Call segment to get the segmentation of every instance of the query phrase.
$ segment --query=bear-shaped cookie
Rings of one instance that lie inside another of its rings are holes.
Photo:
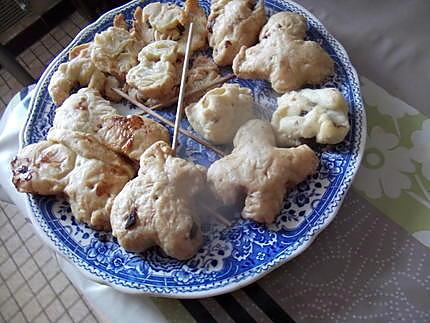
[[[152,246],[157,245],[169,256],[182,260],[187,259],[195,255],[202,242],[202,237],[197,207],[197,194],[203,191],[205,187],[206,173],[205,168],[180,158],[175,157],[172,149],[167,143],[160,141],[149,147],[141,157],[138,176],[126,184],[113,203],[111,219],[113,234],[124,249],[135,252],[141,252]]]
[[[285,194],[288,190],[304,180],[315,172],[318,164],[318,159],[315,154],[306,144],[295,148],[277,148],[275,144],[275,136],[271,125],[265,121],[254,119],[244,124],[238,131],[234,139],[234,148],[231,154],[213,163],[208,169],[207,178],[213,191],[224,204],[234,204],[244,198],[244,206],[241,214],[243,218],[262,223],[270,224],[275,220],[280,211]]]
[[[281,93],[301,88],[304,84],[316,84],[320,83],[333,72],[333,61],[317,42],[303,40],[306,34],[307,27],[305,18],[295,13],[287,12],[281,12],[272,16],[262,30],[259,37],[260,41],[257,45],[249,48],[243,47],[235,58],[233,64],[233,71],[239,77],[247,79],[262,79],[270,81],[273,88],[276,92]]]

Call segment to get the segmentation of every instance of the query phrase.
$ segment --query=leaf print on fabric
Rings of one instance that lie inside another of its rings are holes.
[[[422,164],[422,174],[430,181],[430,119],[428,119],[422,124],[422,129],[414,132],[411,137],[413,145],[412,149],[410,150],[411,158]]]
[[[399,119],[407,115],[416,115],[420,113],[415,109],[397,98],[390,95],[386,91],[379,87],[375,86],[375,84],[370,84],[369,80],[363,78],[361,79],[363,86],[363,93],[365,93],[365,101],[369,104],[376,106],[377,109],[380,114],[390,116],[395,119]]]
[[[412,183],[409,177],[406,173],[411,173],[415,171],[415,166],[409,157],[408,151],[405,147],[399,146],[399,140],[397,136],[393,134],[385,132],[381,127],[376,126],[372,128],[370,135],[368,136],[366,148],[363,157],[363,161],[355,179],[354,186],[365,193],[368,197],[373,199],[380,198],[385,195],[391,198],[398,198],[403,190],[411,188]]]
[[[364,97],[365,97],[366,105],[371,105],[375,107],[377,111],[380,115],[385,116],[391,117],[397,134],[401,139],[400,123],[400,119],[406,116],[415,116],[419,114],[417,110],[395,97],[386,92],[386,91],[369,80],[365,78],[361,78],[363,88],[362,89]]]

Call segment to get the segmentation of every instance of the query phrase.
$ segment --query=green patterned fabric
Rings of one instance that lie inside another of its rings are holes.
[[[425,245],[430,246],[430,119],[405,103],[393,97],[377,85],[366,79],[362,78],[362,91],[367,110],[368,128],[368,134],[366,147],[360,169],[354,182],[353,187],[384,214],[400,225]]]

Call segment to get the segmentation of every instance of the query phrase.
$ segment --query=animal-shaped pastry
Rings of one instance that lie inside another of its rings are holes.
[[[206,173],[205,168],[188,161],[175,157],[170,146],[164,142],[157,142],[147,149],[141,157],[138,176],[127,184],[116,198],[112,208],[111,219],[113,234],[118,240],[119,244],[128,251],[141,252],[152,246],[157,245],[169,256],[182,260],[187,259],[195,255],[202,242],[198,213],[196,208],[197,194],[204,190]]]
[[[178,53],[177,52],[177,42],[169,40],[162,40],[151,43],[142,49],[138,56],[139,64],[129,70],[126,77],[126,81],[129,87],[137,89],[137,98],[145,98],[162,99],[167,97],[171,97],[179,83],[179,74],[180,64],[177,64]]]
[[[121,116],[123,115],[115,115],[103,118],[100,123],[96,134],[98,139],[107,147],[116,152],[124,155],[134,161],[138,162],[143,152],[154,143],[160,140],[170,144],[170,138],[168,130],[164,126],[148,118],[137,115]]]
[[[295,13],[287,12],[281,12],[272,16],[262,30],[259,38],[260,42],[256,45],[249,48],[243,47],[235,58],[233,64],[233,71],[239,77],[247,79],[262,79],[270,81],[274,90],[279,93],[283,93],[301,88],[304,84],[316,84],[320,83],[332,73],[334,64],[331,58],[321,47],[317,42],[303,40],[306,34],[307,27],[305,18]]]
[[[118,115],[116,109],[95,90],[84,88],[71,95],[56,111],[52,129],[61,129],[81,132],[92,135],[102,144],[110,149],[131,159],[138,162],[142,153],[150,146],[157,141],[162,140],[166,142],[170,142],[168,130],[160,124],[148,118],[136,115],[128,116],[124,116]]]
[[[71,91],[76,85],[85,86],[97,90],[103,93],[105,88],[106,79],[106,75],[96,68],[90,57],[91,43],[81,45],[77,46],[72,49],[69,54],[69,61],[60,65],[57,71],[55,71],[48,86],[48,91],[54,103],[60,106],[69,96]]]
[[[323,89],[305,89],[298,92],[294,91],[286,93],[278,99],[278,108],[273,114],[271,123],[275,131],[278,144],[282,146],[295,146],[300,144],[302,139],[315,138],[317,143],[326,144],[336,144],[343,141],[349,130],[350,126],[348,119],[348,106],[343,96],[340,91],[334,88],[325,88]]]
[[[213,89],[206,93],[197,103],[187,106],[185,111],[188,119],[193,129],[206,139],[216,144],[231,144],[238,129],[247,121],[253,118],[253,100],[251,90],[241,87],[237,84],[225,84],[221,87]]]
[[[207,19],[203,10],[199,5],[197,0],[185,0],[184,9],[175,4],[163,3],[157,2],[146,5],[143,9],[137,8],[134,14],[134,30],[139,33],[144,40],[148,43],[161,40],[173,40],[178,42],[178,53],[183,56],[185,53],[185,48],[189,27],[189,21],[194,23],[193,37],[190,50],[195,51],[205,48],[207,41],[207,33],[206,29]]]
[[[136,37],[136,33],[132,33],[128,31],[128,27],[123,15],[116,15],[113,26],[102,32],[95,35],[93,43],[91,47],[91,59],[94,64],[99,70],[113,75],[119,80],[124,82],[125,76],[130,69],[138,63],[137,57],[139,52],[146,44],[143,40]]]
[[[244,207],[241,213],[243,218],[253,220],[260,223],[270,224],[275,220],[280,211],[285,194],[288,190],[304,180],[315,172],[318,164],[318,159],[315,154],[306,144],[295,148],[277,148],[272,127],[269,123],[255,119],[247,122],[239,129],[234,139],[234,148],[231,154],[215,162],[209,167],[207,177],[212,189],[222,202],[226,204],[232,204],[239,201],[244,197]]]
[[[68,61],[60,65],[53,75],[48,86],[48,90],[55,104],[61,105],[70,94],[71,90],[77,86],[87,87],[98,90],[105,97],[113,101],[118,101],[121,99],[111,88],[120,88],[124,83],[126,74],[130,68],[137,64],[137,55],[146,43],[141,34],[135,30],[128,31],[128,27],[123,15],[115,15],[113,26],[102,32],[95,35],[94,41],[74,47],[70,52]]]
[[[117,111],[108,100],[104,99],[97,90],[86,88],[82,88],[76,93],[67,98],[61,106],[56,109],[53,125],[51,129],[62,129],[81,132],[89,134],[95,134],[98,125],[103,117],[110,115],[116,115]]]
[[[23,192],[47,195],[65,195],[71,206],[73,215],[80,221],[86,223],[94,229],[108,231],[110,230],[110,213],[113,200],[123,187],[135,174],[134,168],[115,153],[99,143],[93,136],[68,130],[52,129],[48,134],[47,140],[24,147],[12,162],[13,182],[18,191]]]
[[[185,55],[185,51],[187,39],[187,36],[189,32],[189,23],[193,21],[193,36],[190,49],[192,53],[202,49],[204,49],[207,45],[207,32],[206,27],[207,23],[207,19],[206,15],[204,11],[200,6],[197,0],[186,0],[184,8],[185,23],[184,25],[185,27],[179,39],[177,39],[178,43],[178,53],[184,56]],[[183,29],[178,26],[181,31]]]
[[[263,26],[266,22],[266,17],[263,0],[259,0],[256,4],[254,0],[213,0],[211,3],[211,12],[208,19],[208,32],[209,44],[213,49],[213,55],[215,63],[221,66],[231,65],[235,56],[236,56],[242,46],[249,47],[255,44],[258,40],[258,36]]]
[[[212,84],[215,80],[221,77],[220,72],[218,67],[211,58],[200,54],[196,54],[198,55],[194,55],[190,61],[190,68],[187,72],[186,87],[186,92],[187,94],[198,89],[204,88],[205,90],[190,96],[187,95],[186,102],[189,103],[198,101],[210,88],[207,88],[208,84]],[[213,86],[213,88],[217,86]]]

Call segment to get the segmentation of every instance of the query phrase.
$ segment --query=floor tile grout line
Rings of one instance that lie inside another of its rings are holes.
[[[36,300],[42,311],[46,315],[48,315],[45,310],[56,300],[56,296],[61,296],[65,290],[69,286],[67,286],[57,293],[51,284],[46,275],[43,275],[41,270],[35,272],[27,279],[19,268],[18,264],[14,260],[6,248],[3,241],[1,242],[18,269],[21,275],[24,279],[23,283],[16,288],[17,291],[29,283],[30,280],[34,277],[40,272],[45,278],[48,284],[43,286],[36,291],[29,287],[29,289],[34,297],[44,288],[49,285],[54,294],[54,298],[48,303],[44,306],[37,300]],[[72,307],[79,301],[79,297],[68,307],[60,300],[59,300],[65,310],[63,316],[67,314],[73,321],[73,318],[67,309]],[[20,310],[20,311],[24,313],[22,309],[33,300],[30,299],[21,307],[13,295],[14,300],[17,304]],[[51,259],[55,258],[51,256],[48,260],[44,262],[41,266],[42,267],[48,263]],[[59,270],[52,279],[62,274],[61,270]],[[65,277],[71,287],[74,288],[78,295],[80,295],[76,290],[69,280]],[[41,248],[37,249],[36,253],[43,248],[43,243]],[[31,253],[30,256],[25,263],[32,258]],[[85,303],[90,314],[91,310]],[[9,291],[11,292],[10,288],[5,284]],[[38,267],[37,261],[33,260]],[[7,300],[0,305],[0,306],[4,304]],[[18,312],[13,315],[16,316]],[[1,277],[3,275],[0,273]]]
[[[17,233],[26,225],[29,223],[25,221],[24,222],[19,228],[16,228],[14,225],[14,229],[15,228]],[[16,217],[14,216],[19,216],[23,217],[23,216],[20,212],[16,212],[19,214],[13,216],[12,219]],[[25,217],[24,218],[25,220]]]
[[[42,313],[40,313],[33,319],[34,321],[38,318],[43,314],[47,317],[48,320],[50,320],[48,316],[45,314],[41,312]]]
[[[91,312],[89,312],[78,322],[76,323],[82,323],[90,314],[91,316]]]
[[[60,294],[62,293],[64,289],[59,293],[56,292],[54,288],[50,285],[46,284],[34,292],[30,286],[30,289],[32,293],[32,294],[36,295],[40,293],[46,286],[50,287],[53,292],[54,296],[61,296]],[[24,284],[32,279],[41,271],[37,271],[37,269],[24,283]],[[43,308],[47,308],[54,302],[56,298],[54,297],[53,299],[44,306],[41,307]],[[51,259],[54,259],[51,255],[51,258],[50,258],[41,265],[42,269]],[[59,269],[55,275],[52,279],[53,279],[63,272]],[[23,307],[28,304],[32,300],[28,300]],[[42,245],[42,248],[38,249],[38,251],[42,249],[43,247]],[[37,264],[37,263],[34,259],[33,261]],[[35,257],[30,257],[33,258]],[[20,288],[22,287],[21,285]]]
[[[25,265],[26,264],[28,260],[32,259],[37,266],[37,262],[34,259],[34,255],[42,249],[44,248],[44,245],[42,245],[33,253],[31,253],[26,247],[26,251],[29,252],[29,256],[30,255],[27,259],[22,265]],[[36,274],[32,274],[28,279],[29,280],[31,280],[34,276]]]
[[[18,60],[21,61],[24,66],[24,68],[26,68],[28,72],[30,72],[30,68],[28,64],[26,63],[24,59],[18,56]]]
[[[22,248],[29,254],[21,266],[27,264],[31,260],[36,269],[28,279],[24,275],[22,270],[18,270],[24,281],[15,288],[17,291],[23,288],[28,288],[31,295],[34,296],[48,286],[54,295],[54,299],[59,296],[65,295],[66,290],[69,289],[73,290],[78,296],[67,308],[64,303],[60,298],[59,302],[63,307],[64,311],[60,317],[68,317],[73,320],[69,311],[76,304],[82,299],[82,295],[64,274],[64,277],[67,281],[66,286],[57,292],[56,291],[47,276],[42,270],[46,264],[52,261],[52,256],[42,264],[36,261],[36,256],[44,247],[43,241],[41,246],[32,252],[30,250],[24,241],[24,236],[26,242],[34,238],[36,234],[32,233],[27,237],[18,232],[29,222],[25,222],[17,228],[8,213],[4,212],[6,221],[11,227],[12,234],[7,237],[10,238],[14,234],[18,235],[17,240],[22,242],[22,245],[17,247],[12,251],[7,248],[5,242],[2,241],[2,245],[8,255],[11,262],[17,268],[19,268],[15,259],[10,255]],[[34,57],[31,63],[39,62],[42,66],[46,66],[51,58],[57,55],[50,50],[43,40],[39,40],[36,44],[41,50],[45,49],[47,51],[39,57],[36,50],[32,49],[35,47],[28,47],[29,51]],[[46,284],[34,292],[33,289],[29,288],[29,281],[35,278],[39,271],[46,280]],[[6,70],[0,76],[9,92],[15,88],[11,83],[16,82],[15,78],[10,78]],[[22,307],[14,296],[13,299],[20,310],[11,316],[13,318],[21,313],[26,321],[28,321],[27,317],[22,309],[32,300],[32,296]],[[50,321],[51,321],[46,310],[52,303],[51,302],[44,306],[38,301],[35,302],[40,306],[40,311],[35,318],[43,316],[44,315]],[[83,321],[89,317],[93,317],[96,321],[97,319],[89,306],[83,302],[86,310],[88,311],[84,317],[79,321]],[[61,48],[65,47],[62,43],[64,39],[59,40],[54,34],[48,33],[55,45]],[[32,70],[25,60],[21,57],[17,57],[22,65],[32,72]],[[82,30],[82,27],[69,17],[69,21],[78,31]],[[60,26],[61,31],[65,34],[65,37],[74,38],[64,27]],[[61,269],[58,270],[51,279],[52,280],[60,277]],[[40,58],[46,54],[48,61],[46,64]],[[7,284],[6,286],[9,293],[11,290]],[[2,97],[0,98],[0,102],[4,102]],[[8,259],[1,263],[7,263]],[[9,277],[13,276],[13,273],[9,276]]]
[[[24,318],[26,323],[30,323],[30,320],[28,320],[24,313],[21,311],[17,311],[9,320],[9,322],[13,321],[13,320],[17,315],[21,313]]]
[[[70,304],[67,308],[69,309],[73,307],[82,297],[80,294],[72,284],[70,284],[70,286],[71,286],[78,296],[76,300],[75,300],[71,303]],[[57,295],[60,296],[64,294],[69,286],[68,285],[59,292],[58,293]],[[88,304],[85,303],[85,305],[90,312],[91,312],[91,310]]]
[[[17,292],[19,290],[26,285],[29,285],[28,281],[24,279],[24,280],[22,284],[17,288]],[[25,308],[32,300],[32,298],[31,298],[28,300],[24,303],[23,302],[22,308]],[[30,286],[28,286],[28,290],[31,292],[32,296],[36,297],[36,293],[34,293]],[[41,305],[40,303],[37,304]],[[41,308],[43,308],[42,305]]]
[[[13,232],[5,238],[2,237],[1,239],[3,239],[7,240],[11,238],[14,234],[14,232]],[[6,246],[5,247],[6,249]]]
[[[68,286],[67,286],[59,292],[57,293],[53,287],[46,284],[40,288],[36,291],[32,292],[34,291],[30,288],[31,292],[36,295],[40,293],[45,287],[49,287],[51,289],[55,296],[60,297],[61,297],[61,293],[62,295],[65,289],[66,290]],[[54,302],[56,298],[54,297],[51,301],[44,306],[41,307],[47,308]],[[58,275],[62,273],[60,269],[59,267],[59,269],[55,275],[52,279],[54,279]],[[37,275],[38,271],[34,272],[28,280],[28,281],[32,279],[33,277]],[[55,259],[52,257],[43,263],[42,267],[46,265],[51,259]],[[29,303],[31,302],[31,298],[22,306],[24,307]],[[20,287],[16,289],[19,290],[22,286],[21,284]],[[23,286],[27,283],[24,281]]]
[[[92,311],[90,311],[85,315],[87,316],[83,317],[79,322],[76,323],[82,323],[87,317],[92,316],[95,318],[94,313],[93,315]],[[96,321],[98,321],[97,318]]]
[[[61,270],[57,272],[54,277],[51,278],[51,280],[54,280],[57,276],[61,275],[65,275],[64,274]],[[58,292],[55,291],[55,288],[54,290],[57,295],[59,295],[63,293],[67,287],[67,286],[65,287]],[[53,256],[52,259],[54,259]]]
[[[9,286],[8,286],[7,283],[4,284],[6,288],[9,292],[10,296],[7,301],[11,300],[12,299],[16,304],[18,308],[17,312],[21,312],[24,313],[23,309],[19,303],[16,300],[12,291]],[[1,277],[4,282],[5,280],[3,275],[0,271],[0,277]],[[19,269],[17,266],[17,270],[19,271]],[[15,315],[16,313],[12,314]],[[33,296],[35,296],[34,294]],[[21,274],[22,276],[22,273]],[[25,314],[24,315],[25,317]]]
[[[33,225],[31,222],[27,223],[30,225],[32,233],[27,239],[28,240],[34,239],[32,238],[34,237],[39,238],[35,232],[34,234],[34,231],[32,227]]]
[[[83,28],[82,27],[75,23],[73,19],[70,19],[71,22],[74,26],[75,24],[75,28],[76,26],[79,30],[79,33]]]
[[[69,307],[70,308],[71,308],[80,300],[81,300],[79,297],[71,303]],[[89,309],[89,308],[87,305],[88,309]],[[79,293],[78,295],[80,296]]]
[[[47,64],[44,64],[36,54],[32,48],[33,47],[29,47],[29,49],[35,57],[37,61],[38,60],[39,61],[42,67],[46,67],[45,65]]]
[[[73,39],[76,35],[74,36],[69,33],[64,27],[63,29],[63,27],[60,23],[59,28],[63,30],[63,32],[64,32],[70,37]]]
[[[12,89],[9,85],[7,81],[1,73],[0,72],[0,77],[4,82],[9,89],[9,90],[13,90]]]
[[[57,43],[58,44],[63,48],[67,47],[65,46],[63,46],[60,42],[60,41],[52,32],[52,30],[48,32],[51,36]]]
[[[21,246],[16,246],[16,244],[13,245],[16,247],[16,248],[12,250],[9,250],[8,248],[8,251],[11,253],[9,254],[14,254],[20,247]],[[4,247],[7,249],[6,244],[5,242]],[[17,236],[17,233],[16,234]]]
[[[52,286],[46,275],[36,261],[35,262],[36,266],[41,273],[44,277],[47,282],[48,285],[55,291],[55,290]],[[59,298],[59,301],[61,304],[65,309],[65,311],[69,314],[70,318],[71,316],[68,309],[65,305],[63,301]],[[20,237],[19,238],[24,245],[27,250],[28,251],[29,251],[28,248]],[[64,275],[71,285],[72,284],[71,282],[65,274]],[[44,242],[42,240],[42,246],[44,246]],[[37,299],[36,297],[36,301],[41,305]],[[55,252],[50,249],[49,250],[51,252]],[[8,221],[11,222],[9,218],[8,217]],[[45,245],[45,247],[49,248],[49,247]],[[88,307],[88,306],[86,303],[85,305]],[[43,307],[42,310],[44,310]],[[30,251],[29,253],[31,254]],[[39,248],[38,250],[40,250]]]
[[[30,256],[25,260],[27,261],[23,261],[25,262],[19,266],[23,266],[31,259],[35,257],[33,257],[34,255],[36,253],[41,250],[44,246],[42,244],[41,247],[34,252],[34,254],[31,254],[33,253],[29,253]],[[1,266],[6,263],[9,259],[9,258],[7,259],[1,263],[0,262],[0,266]],[[2,248],[8,249],[5,246]],[[34,276],[32,275],[29,279],[30,279]],[[7,279],[11,276],[9,276],[5,279]],[[35,235],[33,234],[31,237],[32,237]],[[4,244],[2,240],[1,240],[3,244]],[[28,250],[25,251],[29,252]],[[45,262],[44,264],[46,264]]]
[[[26,280],[24,279],[22,283],[22,284],[19,285],[16,289],[17,292],[19,290],[27,284]],[[9,299],[5,300],[1,303],[0,302],[0,307],[4,305],[8,300]],[[26,306],[28,302],[24,302],[26,303],[21,307],[25,307],[25,304]],[[6,281],[4,284],[6,285]],[[2,278],[3,280],[3,277]]]
[[[5,248],[8,253],[10,257],[10,258],[15,265],[18,271],[24,279],[24,282],[28,284],[30,282],[29,281],[25,279],[25,277],[21,271],[20,267],[17,264],[14,258],[10,254],[6,248]],[[24,317],[25,315],[25,314],[22,307],[20,305],[16,300],[8,285],[6,284],[5,284],[10,293],[10,294],[14,300],[17,304],[21,312],[23,312]],[[43,312],[44,310],[44,309],[42,305],[40,303],[38,299],[33,291],[29,285],[29,288],[34,297],[34,298],[40,307]],[[3,276],[3,275],[0,271],[0,275],[4,281]],[[4,245],[3,239],[2,241],[0,238],[0,242]],[[37,267],[37,263],[35,261],[36,265]],[[21,285],[20,288],[22,287]],[[29,302],[26,304],[27,305]]]
[[[45,44],[41,38],[40,42],[43,47],[51,54],[51,59],[55,56],[55,52],[54,54]]]
[[[2,314],[0,310],[0,317],[2,318],[3,322],[7,322],[7,321],[3,315],[3,312]]]
[[[29,289],[31,293],[36,299],[36,301],[42,310],[40,313],[44,313],[48,318],[49,320],[49,317],[45,309],[49,307],[49,305],[51,305],[53,301],[49,302],[46,306],[42,306],[42,305],[39,301],[36,296],[45,286],[49,285],[49,281],[45,275],[45,278],[48,283],[48,284],[43,286],[39,289],[37,291],[33,291],[33,290],[29,284],[29,281],[35,277],[39,272],[43,275],[42,271],[38,268],[40,270],[37,270],[27,279],[21,271],[15,261],[14,262],[16,266],[17,266],[18,270],[24,279],[24,282],[16,289],[18,290],[24,286],[24,285],[28,285]],[[21,312],[25,313],[22,309],[32,301],[32,299],[29,299],[22,307]],[[35,261],[33,256],[31,255],[27,260],[26,262],[30,259],[32,258],[37,267],[37,262]],[[48,286],[53,290],[54,296],[58,296],[52,286]],[[11,294],[17,304],[19,305],[14,296]],[[38,251],[43,248],[43,244],[42,247],[37,250]],[[44,263],[45,265],[49,260]],[[55,300],[55,297],[52,299]]]
[[[69,306],[69,308],[73,307],[77,302],[78,301],[79,301],[82,296],[81,295],[72,284],[71,286],[74,290],[78,296],[78,298],[72,302]],[[61,296],[69,286],[65,286],[67,287],[65,288],[57,295]],[[89,306],[88,307],[87,305],[88,309],[90,309]],[[91,313],[91,310],[90,311]]]
[[[0,205],[0,209],[3,214],[4,214],[6,220],[5,224],[7,222],[10,222],[8,214],[6,212],[1,204]],[[0,240],[1,241],[10,239],[11,237],[14,233],[13,231],[11,234],[6,237],[1,237]],[[16,231],[14,226],[12,225],[14,224],[10,224],[13,229],[14,229],[15,233],[17,233],[17,231]],[[5,245],[4,244],[4,248],[7,249]]]
[[[0,317],[4,320],[2,321],[7,322],[3,315],[3,314],[0,310]],[[7,289],[7,284],[6,284],[3,279],[2,277],[3,284]],[[0,306],[0,307],[9,300],[9,298],[3,302]],[[1,276],[1,272],[0,274]]]

